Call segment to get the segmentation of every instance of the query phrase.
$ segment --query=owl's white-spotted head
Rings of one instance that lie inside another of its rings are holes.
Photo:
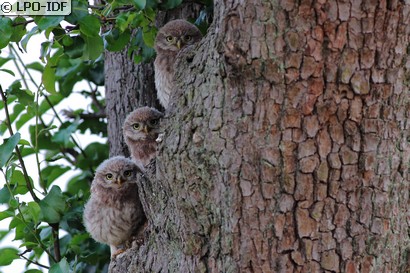
[[[194,25],[185,20],[180,19],[169,22],[160,29],[156,37],[155,44],[155,48],[157,52],[161,51],[170,52],[177,52],[184,47],[195,43],[199,41],[202,37],[200,30]]]
[[[124,122],[123,129],[123,134],[126,142],[131,141],[139,141],[143,140],[154,141],[156,140],[160,131],[160,120],[163,116],[163,114],[154,108],[146,107],[142,107],[136,109],[128,115]]]
[[[101,163],[99,167],[96,170],[94,179],[92,184],[98,184],[105,188],[123,189],[127,189],[131,185],[136,183],[137,172],[141,172],[140,166],[138,166],[131,160],[122,156],[117,156],[108,159]]]

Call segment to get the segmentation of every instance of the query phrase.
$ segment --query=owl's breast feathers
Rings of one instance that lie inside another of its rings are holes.
[[[128,240],[145,220],[145,216],[139,198],[138,193],[136,189],[127,189],[119,193],[113,194],[112,190],[104,188],[98,185],[100,187],[94,190],[92,197],[87,203],[84,209],[84,223],[87,230],[95,240],[107,244],[117,246]]]
[[[131,148],[130,149],[131,157],[136,161],[141,162],[143,166],[145,166],[149,164],[152,159],[156,157],[156,152],[157,144],[155,140],[156,139],[147,139],[145,140],[141,140],[133,142],[132,142],[127,146]]]
[[[175,86],[174,81],[174,67],[176,59],[176,53],[173,53],[169,55],[158,55],[154,63],[155,73],[155,86],[157,90],[158,99],[163,106],[167,108],[169,101],[169,97]]]

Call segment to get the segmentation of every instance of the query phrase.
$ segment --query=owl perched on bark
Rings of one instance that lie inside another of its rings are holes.
[[[199,29],[194,25],[184,20],[179,19],[179,20],[170,21],[160,29],[156,37],[155,44],[155,49],[157,53],[157,56],[154,63],[155,73],[155,85],[157,90],[157,94],[160,102],[165,109],[168,107],[170,95],[175,89],[174,76],[175,67],[174,66],[178,54],[180,50],[201,40],[202,35]]]
[[[146,219],[139,197],[136,181],[137,175],[141,170],[133,161],[122,156],[117,156],[106,160],[97,168],[94,179],[91,186],[91,196],[84,209],[83,219],[86,229],[95,240],[109,245],[111,250],[111,257],[114,257],[123,251],[127,242],[142,229]]]
[[[146,107],[141,107],[130,113],[126,118],[123,125],[123,136],[131,154],[131,157],[134,161],[139,162],[144,166],[148,165],[152,159],[156,157],[156,152],[157,144],[156,140],[160,132],[160,120],[163,116],[163,114],[154,108]]]

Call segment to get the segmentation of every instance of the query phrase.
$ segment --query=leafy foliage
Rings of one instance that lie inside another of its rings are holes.
[[[104,98],[101,89],[104,84],[103,50],[116,51],[127,49],[129,57],[137,63],[151,61],[155,54],[153,47],[157,30],[154,23],[158,10],[171,9],[181,4],[182,0],[108,0],[105,5],[92,6],[85,0],[72,0],[72,14],[64,16],[0,17],[0,78],[5,75],[11,76],[16,80],[6,87],[4,81],[0,82],[0,110],[6,118],[0,121],[0,135],[5,136],[0,146],[0,168],[2,177],[0,187],[0,221],[9,221],[9,230],[0,230],[0,241],[8,234],[21,243],[18,249],[11,247],[0,247],[0,267],[11,264],[16,259],[26,260],[26,273],[39,273],[44,271],[60,273],[73,272],[106,272],[109,259],[109,247],[97,243],[88,236],[82,224],[82,214],[84,203],[89,197],[89,188],[95,168],[108,156],[108,145],[104,143],[107,134],[104,113]],[[40,60],[29,64],[23,62],[19,52],[28,52],[30,40],[39,35],[43,37],[39,54]],[[195,23],[205,30],[211,11],[212,1],[201,1],[206,7]],[[77,100],[79,94],[86,102],[71,110],[61,111],[63,102]],[[100,136],[101,141],[90,142],[83,148],[78,139],[86,138],[85,133]],[[40,257],[48,257],[49,264],[40,264]],[[35,73],[41,73],[41,80],[36,80]],[[89,87],[84,90],[78,83]]]

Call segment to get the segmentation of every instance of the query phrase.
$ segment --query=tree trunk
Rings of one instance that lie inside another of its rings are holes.
[[[281,1],[277,2],[244,0],[240,4],[235,1],[215,1],[214,21],[206,36],[193,52],[180,59],[176,78],[180,87],[171,99],[174,103],[162,125],[165,132],[152,175],[139,181],[140,194],[149,225],[144,243],[131,249],[111,263],[110,272],[397,272],[408,272],[409,233],[409,122],[408,57],[410,5],[397,1]]]

